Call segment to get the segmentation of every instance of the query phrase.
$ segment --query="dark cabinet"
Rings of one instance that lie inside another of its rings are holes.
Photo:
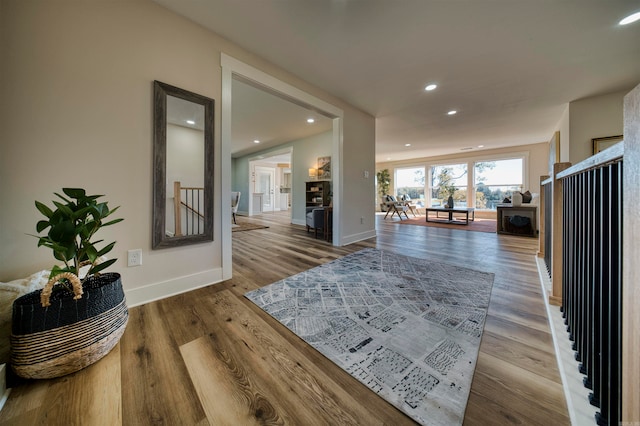
[[[324,206],[328,206],[330,202],[330,181],[311,181],[306,183],[306,207]]]

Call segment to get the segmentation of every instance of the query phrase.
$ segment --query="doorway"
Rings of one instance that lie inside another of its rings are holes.
[[[292,211],[291,207],[293,198],[291,173],[292,167],[293,147],[274,152],[270,156],[260,155],[250,159],[248,167],[249,197],[248,216],[253,216],[265,213],[273,213],[277,212],[287,216],[292,220]]]
[[[331,104],[305,92],[262,71],[223,53],[221,55],[222,75],[221,141],[221,197],[225,198],[231,192],[232,156],[232,87],[234,79],[242,79],[249,82],[253,85],[279,97],[329,118],[332,124],[331,137],[332,142],[331,155],[332,159],[333,225],[333,245],[341,245],[342,235],[341,223],[340,219],[342,215],[342,164],[341,166],[343,131],[343,111]],[[224,207],[221,211],[222,225],[222,246],[228,248],[231,244],[231,228],[223,225],[231,220],[231,214]],[[223,250],[222,263],[223,280],[231,278],[232,272],[231,250]],[[304,206],[302,206],[302,217],[304,222]],[[294,206],[292,213],[297,218]],[[253,143],[261,143],[257,139]]]
[[[261,200],[262,204],[261,209],[263,213],[275,211],[274,194],[275,196],[275,169],[270,167],[256,166],[255,171],[256,178],[254,192],[262,194]]]

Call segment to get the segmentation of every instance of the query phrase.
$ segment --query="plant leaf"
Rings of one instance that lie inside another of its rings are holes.
[[[98,257],[98,253],[94,246],[92,245],[87,244],[86,246],[85,244],[86,251],[86,255],[91,263],[94,263],[95,261]]]
[[[46,229],[46,228],[50,226],[50,225],[49,221],[41,220],[42,221],[38,221],[36,227],[37,232],[39,233]]]
[[[94,274],[105,269],[110,266],[118,260],[116,259],[110,259],[108,260],[93,267],[89,272]]]
[[[121,219],[116,219],[103,224],[102,223],[102,227],[108,226],[122,221],[125,219],[119,218]]]
[[[115,245],[116,242],[112,242],[112,243],[106,246],[97,252],[98,257],[101,256],[102,256],[111,251]]]
[[[75,240],[76,234],[76,230],[73,222],[67,220],[59,223],[52,226],[47,236],[53,241],[58,241],[64,243],[68,243]]]
[[[74,205],[70,203],[66,205],[56,201],[53,201],[54,204],[62,214],[66,217],[71,218],[73,214],[73,210],[68,206]]]
[[[63,192],[68,196],[77,200],[85,197],[86,193],[87,192],[83,189],[79,188],[63,188]]]
[[[87,207],[80,208],[79,210],[75,211],[72,215],[72,219],[75,220],[81,219],[85,216],[92,210],[91,206],[87,206]]]
[[[70,200],[63,196],[58,193],[53,193],[57,196],[64,201],[69,204],[72,203],[71,200]]]
[[[50,219],[53,214],[53,211],[48,207],[42,203],[38,201],[35,201],[36,208],[45,216]]]

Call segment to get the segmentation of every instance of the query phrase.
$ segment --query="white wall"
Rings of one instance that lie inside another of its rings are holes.
[[[292,223],[303,225],[305,221],[305,182],[309,180],[308,169],[316,166],[317,158],[321,156],[331,156],[332,146],[332,136],[330,131],[313,136],[285,143],[272,148],[234,159],[233,163],[232,186],[233,190],[246,191],[251,191],[249,179],[249,160],[261,156],[266,156],[272,153],[281,151],[288,148],[293,147],[293,151],[291,159],[292,181]],[[243,204],[241,199],[239,210],[247,211],[248,207],[246,199]]]
[[[564,160],[575,164],[591,156],[592,152],[592,138],[623,135],[623,99],[630,89],[599,96],[592,97],[570,102],[569,107],[570,144],[569,160]]]
[[[220,54],[224,52],[344,110],[345,156],[363,168],[374,168],[374,119],[251,53],[239,48],[213,33],[147,0],[106,2],[72,0],[46,1],[0,0],[0,61],[2,65],[0,117],[0,195],[3,205],[0,211],[0,281],[8,281],[51,266],[53,258],[47,250],[36,247],[36,240],[26,234],[35,232],[35,224],[40,217],[32,202],[50,200],[54,191],[66,186],[81,186],[93,193],[106,194],[112,206],[120,205],[121,224],[105,229],[101,237],[108,241],[118,241],[112,255],[121,259],[112,269],[121,272],[129,301],[134,304],[221,280],[222,251],[221,234],[220,207],[229,205],[220,192],[221,146],[220,117],[221,79]],[[152,157],[152,80],[165,82],[216,100],[215,119],[214,242],[184,247],[151,251]],[[143,266],[126,268],[126,249],[143,249]],[[362,182],[345,180],[345,193],[366,193],[368,186]],[[361,214],[347,204],[342,212],[346,223],[352,223]]]
[[[174,182],[180,182],[181,187],[191,187],[204,188],[204,131],[167,123],[166,180],[166,201],[165,205],[166,211],[166,231],[174,235],[175,231],[174,192]],[[187,231],[187,214],[183,214],[182,219],[182,230],[184,236]],[[203,192],[199,197],[200,201],[193,202],[193,207],[204,206]],[[200,229],[204,229],[204,221],[200,220]],[[203,213],[202,207],[199,212]]]

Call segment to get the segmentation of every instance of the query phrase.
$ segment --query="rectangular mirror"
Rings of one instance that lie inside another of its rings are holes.
[[[158,81],[154,81],[154,184],[152,245],[154,249],[178,246],[213,240],[213,162],[214,100]]]

